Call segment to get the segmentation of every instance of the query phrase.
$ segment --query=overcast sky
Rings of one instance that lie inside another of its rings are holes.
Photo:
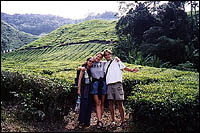
[[[106,11],[118,12],[118,7],[119,5],[117,1],[1,1],[1,12],[3,12],[12,15],[17,13],[20,14],[27,14],[25,13],[32,14],[43,14],[41,15],[48,14],[60,16],[65,18],[78,19],[84,18],[87,17],[88,14],[93,12],[96,13],[102,13]],[[186,7],[187,12],[188,11],[190,7]]]
[[[110,11],[117,12],[118,8],[118,4],[117,1],[1,1],[1,12],[6,13],[12,15],[17,13],[20,14],[26,14],[24,13],[33,14],[50,14],[60,16],[66,18],[77,19],[84,18],[88,15],[86,14],[93,12],[98,13],[102,13],[106,11]]]

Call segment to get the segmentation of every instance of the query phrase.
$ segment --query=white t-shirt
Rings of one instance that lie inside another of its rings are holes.
[[[109,64],[111,65],[109,66],[106,78],[106,84],[109,84],[118,82],[122,82],[122,74],[123,70],[125,67],[125,65],[120,61],[118,62],[114,59],[111,64],[110,63],[110,61],[106,62],[105,66],[104,67],[104,72],[106,73],[107,68]]]

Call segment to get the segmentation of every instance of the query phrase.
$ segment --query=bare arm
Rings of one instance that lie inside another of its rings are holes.
[[[78,93],[81,97],[80,88],[81,90],[81,81],[83,77],[83,74],[85,70],[83,69],[81,69],[78,82]]]
[[[84,67],[78,67],[77,70],[79,70],[86,69]]]
[[[126,67],[123,69],[130,72],[134,72],[134,73],[138,71],[138,69],[136,68],[132,69],[128,67]]]

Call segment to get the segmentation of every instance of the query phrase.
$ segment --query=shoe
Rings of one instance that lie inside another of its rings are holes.
[[[99,129],[103,127],[103,123],[101,121],[97,121],[97,129]]]
[[[82,128],[86,125],[84,123],[79,123],[78,128]]]
[[[125,126],[125,122],[123,122],[125,121],[121,122],[120,127],[124,128]]]
[[[111,127],[115,127],[115,123],[116,125],[115,121],[112,121],[110,125]]]
[[[90,128],[90,124],[85,124],[85,129],[86,129]]]

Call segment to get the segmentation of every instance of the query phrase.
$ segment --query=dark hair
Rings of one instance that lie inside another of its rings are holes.
[[[83,64],[82,65],[83,67],[87,67],[87,62],[92,58],[94,57],[89,57],[85,60],[87,61]]]
[[[87,61],[83,64],[82,63],[82,67],[87,67],[87,62],[94,57],[89,57],[85,60]],[[88,75],[91,77],[92,76],[91,73],[90,69],[88,70],[87,68]]]

